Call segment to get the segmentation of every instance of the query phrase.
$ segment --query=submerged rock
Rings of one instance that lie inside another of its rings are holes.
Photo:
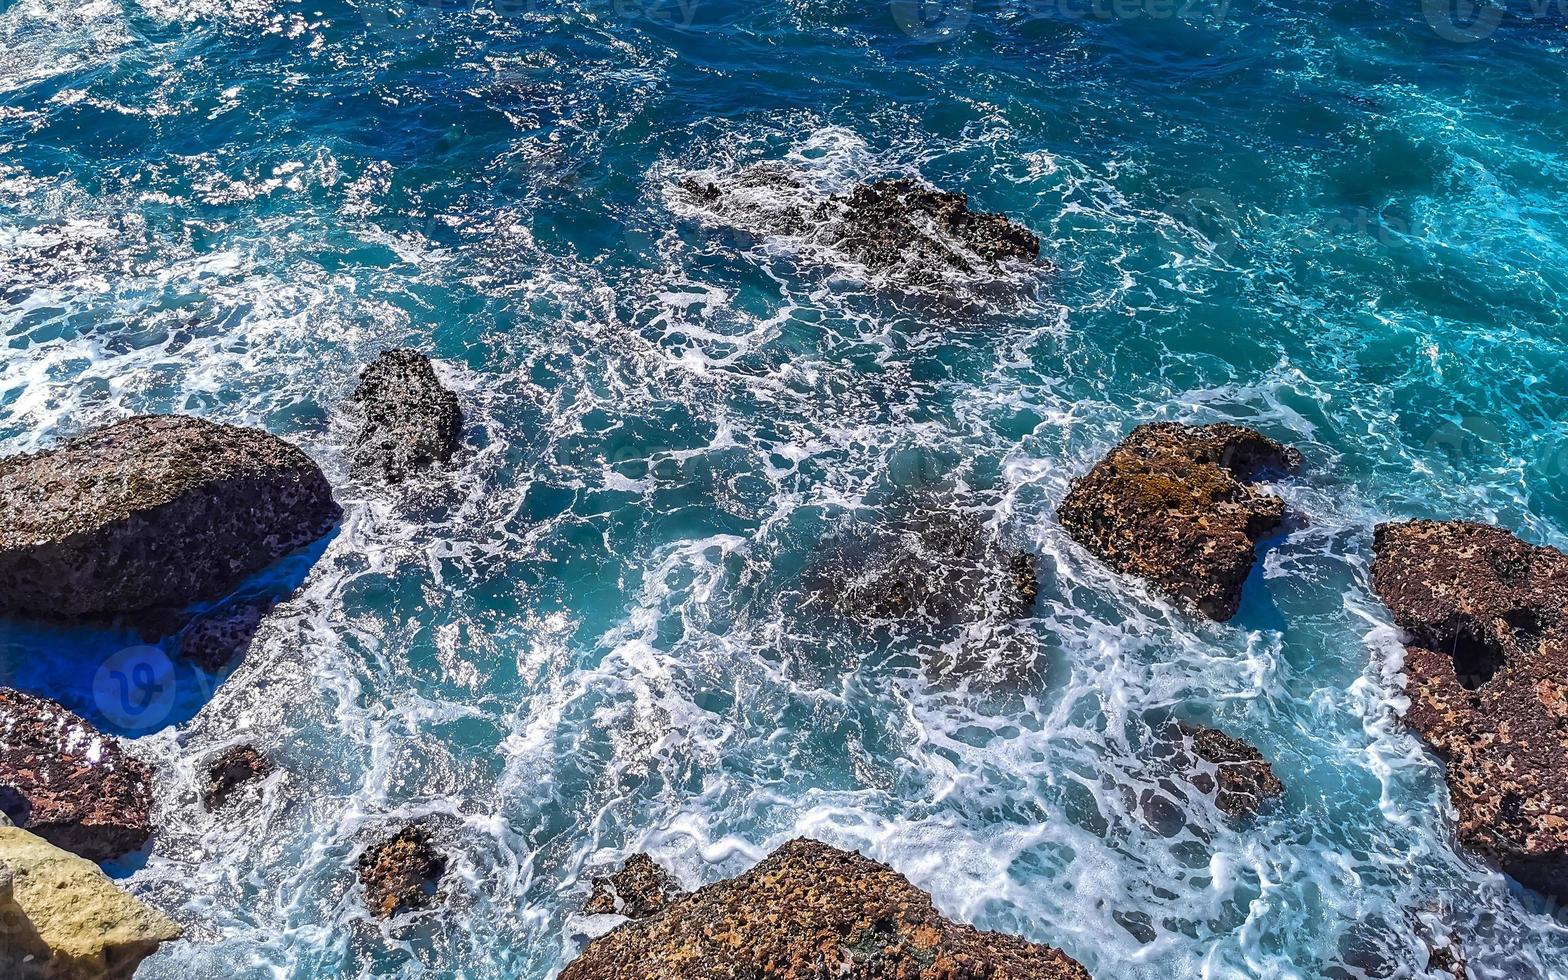
[[[429,830],[415,823],[402,828],[394,835],[371,846],[358,858],[358,875],[364,889],[366,905],[377,918],[388,919],[402,912],[430,908],[438,898],[437,886],[446,868],[446,858],[434,845]]]
[[[1216,807],[1228,817],[1237,818],[1253,815],[1267,802],[1283,793],[1283,785],[1273,772],[1271,766],[1254,747],[1215,729],[1183,724],[1179,729],[1198,760],[1209,765],[1189,766],[1187,777],[1199,791],[1212,796]]]
[[[805,239],[832,250],[876,273],[913,285],[933,287],[958,278],[997,273],[1005,261],[1035,262],[1039,257],[1040,238],[1001,214],[972,211],[966,194],[939,190],[912,179],[887,179],[856,186],[849,193],[814,199],[800,179],[784,165],[768,163],[748,167],[720,183],[686,180],[680,185],[688,199],[724,222],[753,232]]]
[[[156,951],[162,943],[179,939],[182,930],[165,916],[124,893],[95,865],[23,830],[0,826],[0,976],[31,980],[130,980],[142,960]]]
[[[668,902],[685,893],[678,882],[648,855],[639,853],[628,858],[619,871],[609,876],[593,878],[592,893],[583,910],[589,914],[617,914],[632,918],[643,918],[659,911]]]
[[[1053,948],[951,922],[936,911],[929,896],[892,869],[864,857],[807,839],[788,843],[748,872],[670,901],[656,914],[632,921],[593,941],[561,975],[561,980],[721,980],[743,977],[802,980],[841,976],[875,980],[1086,980],[1089,974],[1067,955]]]
[[[18,827],[26,829],[60,847],[94,861],[108,860],[141,848],[151,835],[151,768],[125,753],[118,742],[54,702],[0,687],[0,810]]]
[[[1139,426],[1088,473],[1076,481],[1057,513],[1062,526],[1077,542],[1119,572],[1148,579],[1165,594],[1211,618],[1223,621],[1235,615],[1243,585],[1254,564],[1257,542],[1277,528],[1284,518],[1284,502],[1249,485],[1254,476],[1265,470],[1291,471],[1300,464],[1300,454],[1248,428],[1224,423],[1201,426],[1159,423]]]
[[[1404,664],[1410,705],[1403,718],[1447,763],[1445,777],[1458,817],[1459,840],[1491,858],[1521,882],[1560,898],[1568,895],[1568,661],[1568,557],[1554,548],[1531,546],[1500,527],[1463,522],[1415,521],[1378,526],[1374,539],[1373,588],[1408,635]]]
[[[209,764],[206,771],[206,784],[203,794],[203,804],[210,812],[220,809],[227,801],[233,792],[249,782],[261,779],[273,772],[276,767],[251,745],[239,745],[226,750]]]
[[[232,602],[193,619],[180,634],[179,651],[181,656],[210,673],[218,673],[248,648],[267,613],[274,605],[268,598]]]
[[[43,617],[101,617],[177,608],[225,594],[247,576],[327,532],[341,516],[322,471],[299,449],[265,432],[180,416],[137,416],[66,441],[52,450],[0,459],[0,612]]]
[[[457,396],[440,383],[428,358],[413,349],[386,350],[362,372],[360,383],[352,398],[364,416],[352,452],[355,472],[373,475],[390,483],[396,483],[429,468],[449,462],[460,438],[462,418]]]

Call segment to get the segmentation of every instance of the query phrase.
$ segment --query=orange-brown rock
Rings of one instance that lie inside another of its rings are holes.
[[[430,830],[417,824],[411,824],[367,849],[358,860],[358,873],[364,892],[366,905],[377,918],[389,919],[402,912],[430,908],[438,898],[437,886],[446,869],[446,857],[435,847]]]
[[[625,924],[591,943],[561,975],[560,980],[729,980],[752,977],[785,980],[849,977],[858,980],[1089,980],[1085,968],[1057,949],[951,922],[935,909],[930,898],[898,873],[870,859],[803,838],[786,844],[747,873],[672,900],[654,915]]]
[[[639,853],[631,856],[615,874],[593,879],[591,895],[583,910],[589,914],[618,914],[633,918],[643,918],[660,910],[666,903],[683,894],[683,890],[675,879],[646,854]]]
[[[1228,817],[1236,818],[1253,815],[1266,803],[1282,794],[1284,787],[1262,755],[1252,746],[1216,729],[1182,724],[1179,729],[1199,761],[1189,767],[1188,778],[1200,791],[1212,795],[1216,807]]]

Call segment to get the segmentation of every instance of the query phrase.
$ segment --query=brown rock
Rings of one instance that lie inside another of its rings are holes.
[[[428,358],[411,349],[386,350],[362,372],[360,383],[352,398],[364,415],[352,452],[356,472],[374,474],[389,483],[397,483],[419,472],[449,462],[460,437],[462,416],[457,398],[438,379]]]
[[[1373,587],[1408,636],[1404,666],[1410,706],[1403,719],[1446,760],[1446,781],[1459,818],[1459,840],[1485,854],[1525,884],[1558,897],[1568,895],[1568,706],[1568,556],[1552,548],[1531,546],[1499,527],[1463,522],[1416,521],[1378,526],[1374,541]]]
[[[48,451],[0,459],[0,612],[45,617],[101,617],[181,607],[228,593],[243,578],[329,531],[341,514],[322,472],[302,451],[268,433],[180,416],[137,416],[66,441]]]
[[[94,861],[108,860],[142,847],[150,836],[151,772],[146,764],[125,753],[116,740],[97,731],[92,725],[52,701],[0,687],[0,810],[15,824],[64,849]]]
[[[807,839],[788,843],[747,873],[669,901],[660,912],[625,924],[591,943],[561,975],[560,980],[729,980],[740,977],[766,977],[772,980],[803,980],[842,976],[873,980],[1088,980],[1088,973],[1067,955],[1053,948],[951,922],[937,913],[928,895],[912,886],[903,876],[872,860]]]
[[[412,824],[402,828],[394,835],[368,848],[358,859],[358,874],[365,893],[365,904],[377,918],[388,919],[404,911],[430,908],[437,899],[437,885],[446,868],[446,859],[434,845],[429,831],[420,825]]]
[[[1276,529],[1285,517],[1283,500],[1255,489],[1249,481],[1262,470],[1290,471],[1300,464],[1300,454],[1248,428],[1224,423],[1196,427],[1172,423],[1141,425],[1073,486],[1057,513],[1061,524],[1076,541],[1119,572],[1147,578],[1165,594],[1211,618],[1223,621],[1236,614],[1242,587],[1254,564],[1256,542]]]
[[[234,791],[247,783],[263,778],[273,772],[276,767],[251,745],[239,745],[226,750],[209,764],[207,770],[207,783],[203,793],[204,806],[210,811],[220,809]]]
[[[628,858],[619,871],[607,877],[595,877],[592,883],[593,891],[583,910],[589,914],[618,914],[633,918],[642,918],[656,913],[669,901],[685,893],[676,880],[646,854],[638,853]]]
[[[1228,817],[1237,818],[1253,815],[1267,802],[1283,793],[1283,784],[1274,774],[1270,765],[1255,748],[1218,730],[1185,724],[1180,726],[1181,734],[1190,741],[1193,754],[1209,766],[1192,766],[1187,777],[1202,792],[1213,795],[1216,807]]]

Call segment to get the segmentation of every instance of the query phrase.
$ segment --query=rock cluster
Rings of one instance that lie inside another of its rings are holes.
[[[109,617],[179,608],[227,593],[246,576],[329,531],[341,514],[322,471],[301,450],[265,432],[179,416],[138,416],[104,427],[45,451],[0,459],[0,613],[48,617]]]
[[[678,882],[648,855],[639,853],[629,857],[620,870],[610,876],[593,878],[592,893],[584,908],[587,914],[617,914],[632,918],[643,918],[658,912],[668,902],[684,893]]]
[[[1196,758],[1207,765],[1189,766],[1188,779],[1202,792],[1212,796],[1216,807],[1228,817],[1239,818],[1254,815],[1267,802],[1283,793],[1284,787],[1262,755],[1254,747],[1219,730],[1183,724],[1180,730]]]
[[[206,782],[203,794],[203,804],[210,812],[222,808],[234,792],[246,784],[264,778],[275,770],[275,766],[251,745],[239,745],[226,750],[207,765],[206,772]]]
[[[1053,948],[951,922],[936,911],[929,897],[898,873],[870,859],[811,840],[797,840],[787,844],[745,874],[667,901],[659,912],[629,922],[593,941],[561,975],[561,980],[725,980],[743,976],[795,980],[842,976],[866,980],[1088,980],[1088,972],[1065,954]]]
[[[1568,767],[1563,760],[1568,738],[1568,556],[1553,548],[1532,546],[1499,527],[1465,522],[1413,521],[1378,526],[1374,538],[1373,587],[1408,637],[1404,665],[1410,706],[1403,719],[1446,760],[1446,780],[1458,818],[1459,840],[1490,857],[1521,882],[1557,897],[1568,896]]]
[[[1263,471],[1291,471],[1301,463],[1298,453],[1246,427],[1223,423],[1201,426],[1156,422],[1138,427],[1087,474],[1076,481],[1058,511],[1060,524],[1077,542],[1119,572],[1145,578],[1170,597],[1217,621],[1231,618],[1238,608],[1242,587],[1253,566],[1257,542],[1275,530],[1285,517],[1283,500],[1259,490],[1250,482]]]
[[[22,980],[130,980],[140,962],[164,943],[179,938],[181,931],[175,923],[119,890],[97,866],[21,829],[0,826],[0,976]]]
[[[108,860],[143,847],[150,835],[151,773],[147,765],[124,752],[116,740],[97,731],[91,724],[52,701],[0,687],[0,809],[15,824],[64,849],[95,861]]]
[[[386,350],[362,372],[359,385],[352,398],[363,418],[351,452],[356,472],[395,484],[431,467],[447,463],[455,450],[461,433],[462,417],[457,397],[439,381],[428,358],[413,349]]]
[[[377,918],[388,919],[402,912],[430,908],[438,898],[437,886],[446,868],[446,858],[435,846],[429,829],[412,823],[368,848],[358,859],[358,875],[364,891],[366,905]]]

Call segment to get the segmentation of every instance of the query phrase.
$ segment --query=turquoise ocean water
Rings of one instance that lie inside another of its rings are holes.
[[[127,637],[5,627],[0,677],[61,698],[161,764],[155,848],[111,870],[187,928],[138,978],[550,978],[596,927],[577,915],[591,875],[646,849],[692,886],[740,872],[790,836],[811,835],[894,864],[956,918],[1062,946],[1101,979],[1422,976],[1421,916],[1453,923],[1480,978],[1568,978],[1568,916],[1455,848],[1440,768],[1397,722],[1400,645],[1366,580],[1373,523],[1433,515],[1496,521],[1537,542],[1568,546],[1568,7],[1542,0],[1493,8],[1423,2],[579,0],[425,4],[371,0],[0,0],[0,451],[24,451],[135,411],[176,411],[269,428],[319,458],[347,508],[343,526],[222,686],[184,666],[159,717],[113,727],[84,681]],[[1308,465],[1278,488],[1298,517],[1269,547],[1231,624],[1195,622],[1073,547],[1051,516],[1070,483],[1137,422],[1239,420],[1302,448]],[[784,241],[743,236],[702,221],[670,192],[684,175],[721,176],[758,160],[788,160],[824,192],[883,175],[917,175],[1037,229],[1053,273],[954,299],[902,293]],[[813,582],[857,561],[858,542],[916,497],[970,511],[1042,557],[1035,615],[1014,628],[850,629],[815,602]],[[365,362],[398,344],[430,352],[467,412],[466,442],[450,477],[387,494],[349,479],[342,405]],[[1289,788],[1281,806],[1233,827],[1161,771],[1156,732],[1170,715],[1218,724],[1260,746]],[[391,820],[432,816],[454,856],[444,909],[384,926],[367,919],[353,887],[352,856]],[[243,738],[282,764],[259,802],[214,818],[195,802],[200,759]]]

